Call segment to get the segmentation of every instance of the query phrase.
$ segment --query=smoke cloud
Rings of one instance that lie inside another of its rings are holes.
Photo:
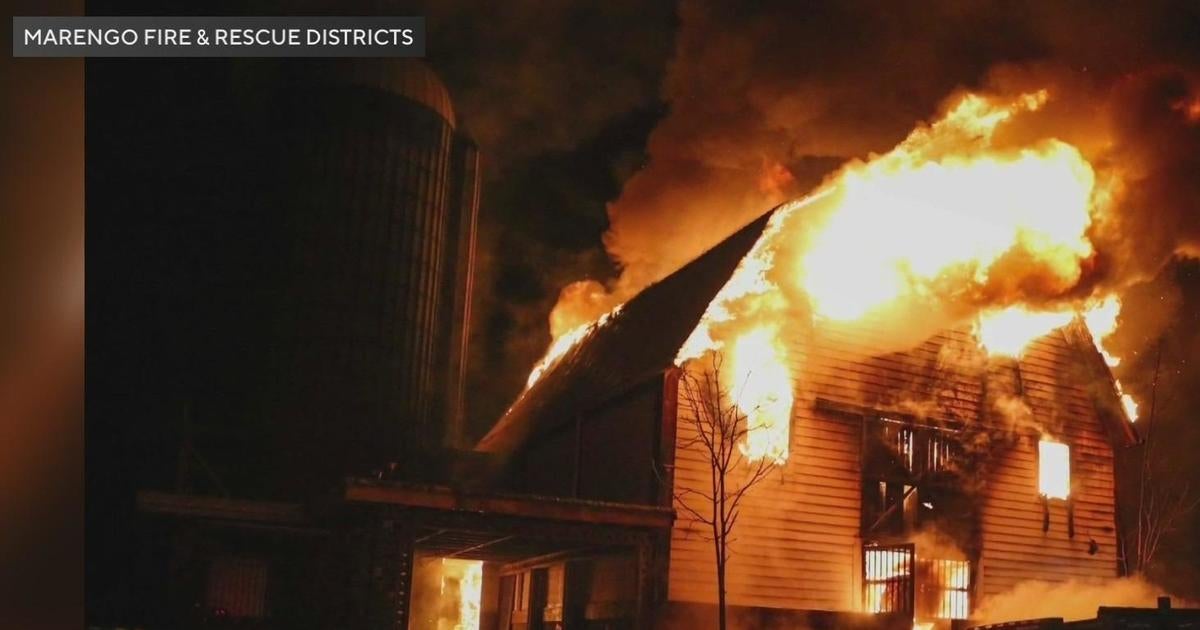
[[[1077,281],[1066,286],[1028,277],[1028,285],[992,287],[991,291],[1020,290],[1035,301],[1070,300],[1100,291],[1121,291],[1156,273],[1171,256],[1200,254],[1197,169],[1200,152],[1200,82],[1200,7],[1182,2],[1115,3],[1101,8],[1083,2],[974,4],[939,1],[909,12],[878,2],[801,3],[769,2],[754,9],[715,0],[685,0],[642,7],[612,5],[548,7],[523,3],[488,10],[455,2],[427,6],[432,43],[442,42],[431,59],[451,89],[462,123],[480,141],[489,162],[484,219],[475,347],[486,351],[473,364],[483,394],[499,412],[520,389],[523,375],[504,367],[534,363],[547,346],[546,324],[555,336],[593,319],[694,257],[770,206],[808,192],[848,161],[886,152],[965,89],[1003,97],[1046,87],[1051,96],[1045,107],[1008,127],[997,141],[1015,146],[1053,137],[1079,148],[1102,178],[1121,178],[1114,211],[1087,235],[1096,248]],[[1003,296],[988,293],[975,302],[1003,301]],[[601,138],[620,138],[622,146],[602,146]],[[1140,325],[1131,314],[1121,324]]]
[[[610,225],[603,242],[622,272],[605,287],[612,293],[604,299],[593,279],[585,301],[571,302],[583,292],[578,286],[567,291],[554,315],[556,329],[588,321],[686,262],[739,226],[786,198],[800,196],[847,159],[865,158],[894,146],[918,121],[931,119],[954,94],[966,89],[1009,96],[1046,87],[1052,96],[1046,108],[1005,132],[1012,146],[1053,137],[1078,146],[1103,177],[1121,177],[1119,212],[1092,230],[1099,250],[1076,287],[1052,286],[1055,299],[1087,293],[1100,284],[1126,285],[1153,274],[1171,255],[1200,252],[1197,169],[1200,150],[1200,94],[1196,78],[1181,68],[1195,68],[1198,50],[1187,38],[1196,28],[1196,8],[1159,3],[1120,6],[1104,11],[1073,4],[964,5],[948,2],[923,5],[920,12],[883,11],[878,3],[772,4],[752,13],[726,3],[689,0],[679,3],[680,30],[663,89],[671,113],[650,133],[648,164],[631,178],[608,210]]]
[[[1163,590],[1141,578],[1124,578],[1098,583],[1075,581],[1056,583],[1033,581],[1021,583],[1009,592],[985,600],[972,620],[982,624],[1050,617],[1061,617],[1066,621],[1094,618],[1100,606],[1154,608],[1158,596],[1166,594]],[[1193,603],[1177,600],[1172,602],[1173,607],[1194,607]]]

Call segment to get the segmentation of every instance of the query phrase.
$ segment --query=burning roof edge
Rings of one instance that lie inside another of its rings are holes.
[[[679,349],[697,325],[711,302],[733,274],[737,266],[759,240],[776,209],[772,209],[746,225],[676,271],[638,293],[604,324],[591,331],[548,368],[540,378],[522,394],[475,447],[478,452],[511,453],[536,431],[543,431],[592,408],[652,376],[671,368]]]
[[[554,362],[528,390],[524,391],[484,437],[477,442],[474,451],[498,454],[513,453],[531,434],[551,428],[592,409],[671,367],[681,345],[696,327],[708,306],[732,275],[739,264],[759,240],[778,207],[763,214],[682,267],[634,296],[604,324],[595,328]],[[1113,445],[1133,445],[1140,439],[1116,392],[1114,376],[1085,328],[1077,321],[1062,329],[1062,333],[1077,352],[1093,383],[1104,383],[1090,391],[1096,409]]]
[[[1090,392],[1097,414],[1114,444],[1129,446],[1140,442],[1140,434],[1122,404],[1116,388],[1116,380],[1111,369],[1105,361],[1090,333],[1082,322],[1076,320],[1062,329],[1063,334],[1081,356],[1084,368],[1088,371],[1091,382],[1104,384],[1103,387],[1092,388]]]

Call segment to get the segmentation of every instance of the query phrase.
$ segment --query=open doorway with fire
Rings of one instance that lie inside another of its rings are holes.
[[[480,630],[484,579],[484,561],[424,555],[414,558],[409,628],[415,630]]]
[[[897,416],[865,419],[863,496],[862,607],[865,612],[891,616],[920,628],[957,628],[966,622],[972,610],[972,577],[978,546],[975,537],[978,515],[963,477],[965,472],[962,425],[922,422]]]

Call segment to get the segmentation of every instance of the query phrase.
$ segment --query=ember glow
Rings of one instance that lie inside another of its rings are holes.
[[[1039,442],[1039,491],[1043,496],[1053,499],[1065,499],[1069,497],[1070,491],[1070,450],[1068,445],[1045,438]]]

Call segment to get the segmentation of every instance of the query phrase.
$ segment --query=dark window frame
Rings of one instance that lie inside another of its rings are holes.
[[[940,511],[940,506],[954,504],[961,487],[959,473],[965,456],[958,437],[962,429],[954,424],[936,425],[881,415],[864,418],[862,452],[861,533],[865,540],[904,536],[945,517]]]

